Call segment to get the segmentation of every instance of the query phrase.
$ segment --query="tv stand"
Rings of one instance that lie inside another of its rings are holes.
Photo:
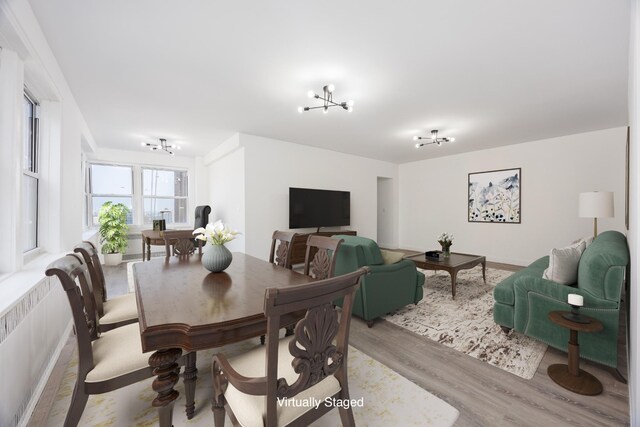
[[[339,234],[350,235],[356,236],[358,231],[350,230],[319,231],[320,227],[319,226],[317,231],[313,233],[309,233],[299,234],[295,237],[292,243],[293,247],[291,255],[291,264],[300,264],[305,262],[306,250],[306,244],[307,240],[310,235],[315,235],[329,237]],[[313,256],[314,252],[310,255]]]

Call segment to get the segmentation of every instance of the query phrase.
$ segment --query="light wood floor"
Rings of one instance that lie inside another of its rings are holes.
[[[557,386],[546,374],[547,367],[554,363],[566,363],[566,354],[549,347],[533,379],[526,380],[456,351],[385,321],[377,321],[373,328],[368,328],[363,321],[353,318],[349,343],[450,404],[461,412],[456,426],[620,426],[629,425],[628,386],[617,381],[601,366],[581,360],[581,367],[596,376],[603,383],[604,393],[598,396],[581,396]],[[47,385],[29,425],[35,426],[43,425],[60,382],[55,372]],[[126,273],[126,263],[119,267],[106,269],[109,296],[115,296],[127,292]],[[625,333],[621,331],[620,350],[620,371],[627,376]],[[64,369],[71,354],[70,349],[61,355],[57,369]],[[505,269],[516,270],[520,267],[499,265]],[[68,347],[75,345],[75,340],[70,340]],[[489,267],[497,268],[496,263]]]

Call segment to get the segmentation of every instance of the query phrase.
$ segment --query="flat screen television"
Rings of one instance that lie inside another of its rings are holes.
[[[336,191],[315,189],[295,188],[289,188],[289,229],[301,228],[341,226],[350,225],[350,192],[346,191]]]

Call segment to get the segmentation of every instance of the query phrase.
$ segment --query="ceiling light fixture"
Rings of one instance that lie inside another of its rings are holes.
[[[156,144],[144,142],[141,142],[141,146],[149,147],[151,151],[156,151],[161,150],[166,152],[172,155],[174,155],[173,149],[178,150],[182,148],[175,144],[168,144],[165,138],[159,138],[160,144]]]
[[[415,145],[416,149],[426,145],[435,144],[439,146],[444,142],[446,143],[455,141],[455,138],[451,137],[438,137],[438,130],[431,130],[431,137],[426,137],[414,136],[413,141],[426,140],[429,142],[416,143]]]
[[[323,87],[323,95],[321,96],[310,90],[307,94],[309,98],[319,99],[323,101],[323,105],[314,107],[298,107],[298,112],[301,113],[305,111],[322,108],[323,109],[323,113],[327,113],[329,108],[338,106],[349,112],[353,110],[354,101],[350,100],[346,102],[337,103],[333,101],[333,93],[336,87],[332,84],[328,84]]]

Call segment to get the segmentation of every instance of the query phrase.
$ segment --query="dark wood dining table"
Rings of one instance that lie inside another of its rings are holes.
[[[263,313],[265,290],[272,287],[287,287],[313,282],[312,278],[243,253],[235,252],[230,266],[222,273],[211,273],[202,266],[199,255],[183,258],[173,257],[134,264],[133,269],[143,352],[155,351],[148,360],[155,377],[152,386],[157,395],[152,404],[159,409],[159,426],[172,426],[173,405],[179,394],[174,388],[178,380],[179,367],[177,363],[183,351],[190,352],[213,348],[266,334],[266,319]],[[195,381],[197,371],[184,374],[191,381]],[[282,324],[293,324],[300,318],[293,316]]]

